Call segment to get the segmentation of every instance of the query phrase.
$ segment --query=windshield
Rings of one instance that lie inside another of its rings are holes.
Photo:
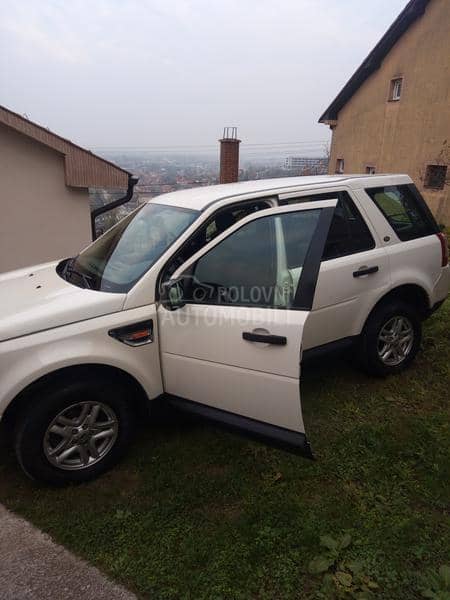
[[[75,258],[66,263],[62,275],[69,281],[77,285],[97,290],[112,292],[127,292],[194,220],[199,212],[178,207],[152,203],[148,203],[122,220]]]

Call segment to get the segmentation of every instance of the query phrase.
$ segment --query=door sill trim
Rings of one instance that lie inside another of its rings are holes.
[[[306,362],[313,361],[325,355],[333,353],[338,353],[343,351],[351,347],[355,343],[359,336],[351,336],[343,338],[330,342],[326,343],[322,345],[316,346],[303,351],[302,362]]]
[[[239,433],[267,444],[310,459],[315,459],[305,433],[298,432],[230,412],[176,396],[168,394],[166,397],[169,403],[180,410],[193,414],[232,431]]]

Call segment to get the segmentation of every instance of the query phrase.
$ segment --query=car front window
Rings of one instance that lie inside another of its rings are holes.
[[[122,220],[67,264],[63,271],[63,276],[72,283],[92,289],[111,292],[127,292],[200,214],[196,211],[173,206],[158,204],[149,202]]]

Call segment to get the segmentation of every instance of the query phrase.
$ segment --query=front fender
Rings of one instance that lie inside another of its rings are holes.
[[[42,377],[65,367],[87,364],[105,365],[118,368],[128,373],[136,379],[151,400],[163,392],[159,354],[155,304],[99,317],[21,337],[0,343],[0,419],[6,409],[18,394],[31,384]],[[128,346],[108,335],[110,329],[132,324],[147,319],[154,319],[154,342],[136,347]]]

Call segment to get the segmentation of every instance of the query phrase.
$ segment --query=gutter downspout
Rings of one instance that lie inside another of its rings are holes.
[[[126,203],[132,198],[134,191],[134,187],[138,182],[140,178],[130,175],[129,174],[128,181],[128,186],[127,190],[126,195],[112,202],[100,207],[96,209],[91,212],[91,223],[92,239],[95,240],[96,238],[96,234],[95,221],[98,216],[105,213]]]

